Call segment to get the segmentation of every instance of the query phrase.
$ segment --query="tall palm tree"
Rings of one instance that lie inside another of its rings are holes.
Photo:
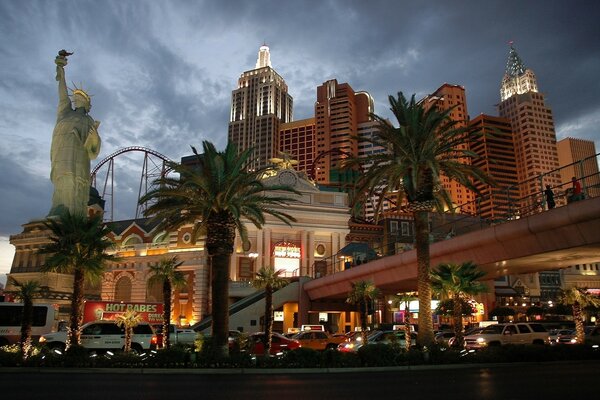
[[[184,263],[179,261],[175,255],[174,257],[161,259],[157,264],[151,265],[149,268],[151,276],[148,280],[149,284],[157,283],[162,285],[163,297],[163,326],[162,330],[163,338],[163,347],[170,348],[170,336],[171,306],[172,290],[184,287],[187,283],[185,275],[176,269]]]
[[[455,346],[462,346],[463,340],[463,330],[462,307],[463,301],[474,295],[488,291],[487,287],[477,280],[484,276],[485,272],[478,270],[477,266],[471,262],[465,262],[461,264],[447,263],[440,264],[432,271],[431,278],[432,290],[444,300],[448,299],[453,301],[453,319],[454,331],[456,339],[454,342]]]
[[[169,167],[175,172],[180,174],[180,178],[164,177],[157,180],[157,188],[141,198],[140,202],[153,201],[144,214],[155,218],[161,221],[161,227],[166,230],[173,230],[187,224],[193,225],[193,240],[196,241],[200,232],[205,234],[205,246],[211,266],[212,306],[212,333],[218,353],[222,356],[228,355],[228,341],[229,319],[228,311],[229,289],[229,263],[234,247],[234,241],[237,229],[243,242],[248,243],[247,230],[241,218],[245,218],[259,228],[266,224],[265,216],[269,214],[289,225],[296,219],[276,207],[282,207],[294,200],[289,194],[300,194],[291,187],[283,185],[266,187],[262,178],[267,171],[267,167],[249,171],[251,148],[238,153],[236,146],[229,142],[223,152],[217,151],[212,143],[204,140],[202,156],[192,147],[197,163],[193,168],[176,163],[169,163]],[[269,195],[274,191],[279,191],[280,195]]]
[[[132,345],[133,329],[144,319],[136,311],[129,309],[122,313],[118,314],[115,318],[115,322],[119,327],[124,327],[125,331],[125,339],[124,350],[127,354],[131,351]]]
[[[106,263],[119,260],[119,258],[106,252],[112,245],[111,241],[106,237],[110,232],[109,228],[103,224],[101,215],[89,217],[85,215],[72,214],[67,210],[57,218],[52,217],[45,222],[45,226],[51,231],[50,243],[41,247],[37,252],[47,256],[41,270],[45,272],[55,272],[74,275],[73,292],[71,303],[69,334],[67,342],[67,347],[73,344],[80,344],[80,330],[83,319],[84,285],[85,281],[98,282],[103,275]]]
[[[413,291],[399,293],[395,296],[394,296],[399,305],[399,307],[404,306],[404,320],[405,342],[405,347],[407,351],[411,349],[410,348],[412,343],[411,335],[410,314],[410,302],[418,299],[417,293]]]
[[[582,310],[589,306],[600,307],[600,298],[588,292],[586,288],[571,287],[565,290],[561,293],[560,301],[562,304],[571,306],[576,328],[576,337],[577,343],[582,344],[585,342],[585,333],[584,318]]]
[[[367,329],[368,306],[380,296],[380,291],[372,282],[362,280],[351,283],[351,289],[346,300],[347,303],[357,305],[359,311],[361,323],[361,334],[363,339],[363,343],[366,343]]]
[[[451,109],[440,111],[433,107],[427,108],[423,102],[417,102],[414,95],[408,100],[401,91],[397,98],[389,96],[390,107],[400,126],[395,128],[388,120],[373,114],[374,119],[379,122],[380,129],[372,138],[359,139],[388,150],[370,155],[366,159],[353,158],[346,162],[347,167],[353,167],[367,163],[371,165],[365,173],[361,174],[356,186],[356,197],[353,201],[356,211],[366,199],[378,198],[375,210],[378,216],[382,210],[385,200],[392,198],[407,212],[412,212],[415,223],[415,245],[417,254],[419,306],[419,343],[423,345],[433,344],[434,340],[431,303],[429,233],[429,213],[434,210],[441,212],[447,209],[453,209],[450,197],[440,182],[441,176],[445,176],[462,184],[466,187],[476,191],[474,181],[490,183],[494,182],[479,169],[462,161],[477,156],[466,148],[469,141],[475,137],[476,132],[458,126],[459,122],[450,118]]]
[[[21,282],[17,281],[14,277],[9,276],[9,281],[17,290],[12,293],[23,302],[23,309],[21,325],[21,334],[20,343],[19,343],[23,359],[25,359],[29,357],[32,347],[32,342],[31,335],[33,320],[33,311],[34,309],[33,300],[40,292],[40,285],[38,281],[32,280]]]
[[[252,286],[256,288],[265,290],[265,305],[264,324],[265,340],[266,340],[264,352],[265,356],[269,355],[272,340],[273,322],[273,292],[287,285],[289,281],[280,276],[283,270],[276,270],[271,266],[263,266],[256,274],[255,278],[252,282]]]

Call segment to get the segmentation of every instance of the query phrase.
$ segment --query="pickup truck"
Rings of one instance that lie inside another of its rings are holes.
[[[497,346],[509,344],[549,344],[549,332],[544,328],[542,324],[536,323],[509,323],[505,324],[499,324],[489,325],[479,332],[475,334],[464,336],[464,347],[468,350],[476,350],[491,346]]]
[[[187,328],[181,328],[171,324],[169,328],[169,336],[171,345],[178,344],[189,346],[193,346],[195,342],[196,337],[196,333],[194,330]],[[163,342],[162,325],[155,325],[154,327],[156,332],[157,342],[157,348],[163,348]]]
[[[333,349],[337,349],[338,345],[346,340],[346,336],[342,335],[336,336],[331,335],[326,332],[322,331],[304,331],[298,333],[291,338],[297,340],[298,340],[303,348],[309,348],[317,350]]]

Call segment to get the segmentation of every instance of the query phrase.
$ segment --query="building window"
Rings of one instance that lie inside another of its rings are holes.
[[[402,222],[401,223],[401,234],[404,236],[408,236],[410,235],[409,228],[409,222],[405,221],[404,221]]]
[[[127,302],[131,301],[131,297],[132,285],[131,280],[127,277],[121,277],[116,283],[115,287],[115,291],[114,300],[117,301],[122,301]]]

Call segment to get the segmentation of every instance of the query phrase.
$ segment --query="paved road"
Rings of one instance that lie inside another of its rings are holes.
[[[573,363],[518,364],[463,368],[459,367],[423,369],[367,370],[348,372],[297,373],[293,372],[259,373],[255,370],[248,370],[243,373],[204,373],[169,370],[129,370],[114,372],[103,370],[45,370],[0,369],[0,392],[4,399],[65,399],[100,400],[207,399],[315,400],[320,399],[420,399],[467,400],[471,399],[510,400],[522,399],[537,400],[596,398],[598,391],[598,379],[600,371],[600,362],[579,362]]]

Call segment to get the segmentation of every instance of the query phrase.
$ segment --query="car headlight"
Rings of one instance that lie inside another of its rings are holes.
[[[482,344],[486,342],[486,339],[482,337],[478,337],[480,338],[477,338],[476,342],[477,340],[477,342]]]

